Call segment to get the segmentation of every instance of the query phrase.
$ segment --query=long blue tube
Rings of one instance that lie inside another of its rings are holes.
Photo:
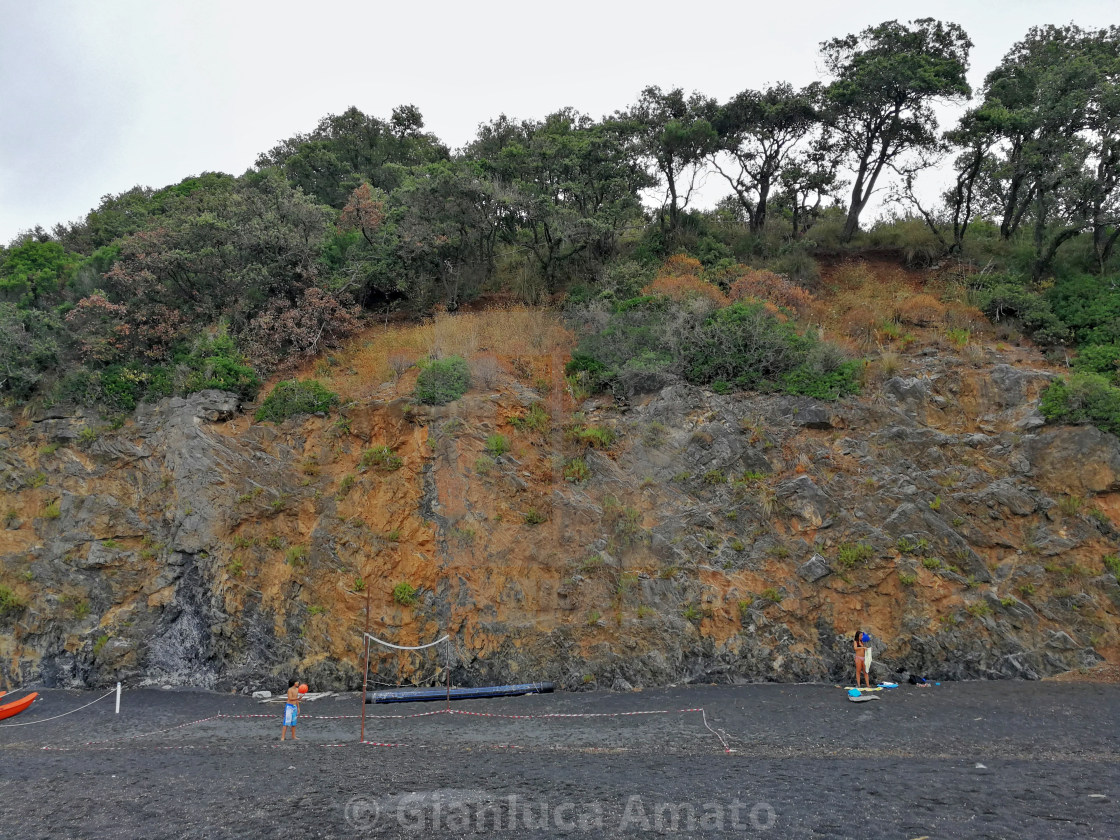
[[[434,688],[390,690],[367,692],[366,703],[424,702],[429,701],[471,699],[516,696],[537,693],[550,693],[555,690],[552,682],[539,682],[536,683],[468,688]]]

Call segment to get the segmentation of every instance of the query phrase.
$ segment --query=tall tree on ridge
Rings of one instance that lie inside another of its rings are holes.
[[[815,87],[797,91],[787,83],[781,83],[764,91],[744,90],[719,109],[716,121],[719,143],[712,157],[713,165],[729,184],[735,197],[746,216],[750,230],[756,233],[763,229],[772,192],[778,184],[782,171],[794,164],[795,151],[807,140],[818,122],[818,112],[814,102],[817,92]],[[721,163],[722,152],[732,159],[727,163]]]
[[[971,90],[966,78],[971,41],[959,25],[927,18],[911,21],[909,26],[891,20],[848,36],[827,41],[821,45],[826,68],[835,79],[824,88],[826,119],[853,171],[852,191],[842,238],[848,242],[858,228],[860,216],[875,189],[879,177],[888,166],[898,168],[907,153],[933,150],[937,143],[937,122],[930,105],[939,100],[956,101],[970,96]]]
[[[650,163],[653,170],[666,182],[666,196],[660,213],[661,225],[665,227],[665,211],[668,211],[668,231],[674,232],[679,226],[681,211],[689,204],[700,166],[719,140],[712,123],[716,113],[716,101],[697,92],[687,97],[679,87],[664,93],[660,87],[652,86],[643,90],[637,103],[628,110],[617,115],[618,120],[630,123],[643,155]]]

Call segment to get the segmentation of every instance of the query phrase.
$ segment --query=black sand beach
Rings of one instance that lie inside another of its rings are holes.
[[[199,691],[126,691],[117,717],[110,698],[62,719],[32,726],[0,728],[0,836],[7,838],[260,838],[641,836],[803,838],[1108,838],[1120,836],[1120,685],[977,682],[883,692],[882,700],[854,705],[835,687],[764,685],[660,689],[624,694],[594,692],[454,703],[449,715],[441,703],[367,706],[367,728],[367,740],[395,746],[357,744],[359,703],[355,694],[305,703],[297,743],[279,743],[281,705]],[[4,723],[26,723],[78,707],[98,694],[49,690],[31,710]],[[595,715],[599,716],[512,718],[491,715]]]

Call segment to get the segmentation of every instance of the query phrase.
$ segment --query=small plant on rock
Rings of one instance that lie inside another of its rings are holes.
[[[602,450],[609,449],[615,441],[615,433],[607,427],[589,426],[582,429],[579,433],[579,440],[592,448]]]
[[[1067,495],[1062,498],[1059,503],[1059,507],[1062,513],[1069,516],[1077,516],[1080,512],[1085,499],[1081,496],[1077,495]]]
[[[526,524],[531,526],[540,524],[547,521],[547,517],[544,513],[540,512],[536,507],[531,508],[524,514],[523,519]]]
[[[392,448],[387,445],[382,445],[366,450],[363,454],[360,464],[363,469],[371,467],[387,471],[394,471],[400,469],[403,465],[403,459],[394,452]]]
[[[417,601],[417,589],[407,582],[400,582],[394,587],[393,594],[393,598],[396,603],[402,606],[413,606]]]
[[[863,564],[874,556],[874,550],[872,546],[864,543],[846,544],[840,546],[838,550],[837,561],[841,567],[851,569]]]
[[[1120,555],[1115,554],[1104,557],[1102,561],[1106,569],[1115,577],[1120,581]]]
[[[718,486],[726,483],[726,478],[723,472],[717,469],[706,472],[703,478],[704,484],[711,486]]]
[[[0,585],[0,618],[9,615],[14,615],[23,611],[27,605],[25,601],[18,596],[8,587]]]
[[[563,476],[566,481],[574,483],[581,483],[587,481],[591,476],[591,471],[584,459],[578,457],[570,460],[565,464],[563,471]]]
[[[510,445],[508,440],[504,435],[498,434],[493,434],[488,437],[486,443],[486,450],[495,458],[500,457],[510,451]]]

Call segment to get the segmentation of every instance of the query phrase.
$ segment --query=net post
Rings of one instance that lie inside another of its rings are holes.
[[[363,634],[364,652],[364,660],[363,679],[361,697],[361,718],[360,741],[364,743],[365,737],[364,735],[368,678],[369,652],[369,636],[368,636],[370,617],[370,591],[368,582],[365,587],[366,592],[365,625],[365,629]]]

